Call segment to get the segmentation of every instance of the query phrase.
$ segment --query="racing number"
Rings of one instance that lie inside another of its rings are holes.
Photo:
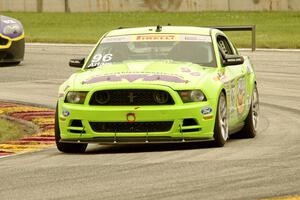
[[[91,63],[89,67],[95,67],[99,66],[103,63],[105,63],[111,61],[113,56],[112,54],[106,54],[104,55],[100,54],[96,54],[92,59]]]
[[[102,54],[97,54],[93,57],[92,62],[93,63],[110,62],[108,61],[112,60],[112,54],[105,54],[103,57]]]

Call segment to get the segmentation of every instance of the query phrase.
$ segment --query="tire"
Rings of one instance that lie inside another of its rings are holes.
[[[22,62],[20,61],[16,61],[18,62],[14,62],[8,63],[11,65],[17,66],[18,65]]]
[[[255,85],[253,90],[249,112],[246,119],[245,120],[245,124],[243,128],[238,134],[241,138],[253,138],[256,136],[257,132],[259,117],[259,96],[257,88],[257,86]]]
[[[60,142],[61,137],[60,136],[60,132],[58,116],[58,103],[56,107],[55,118],[55,139],[56,145],[58,150],[65,153],[84,153],[87,147],[87,144],[68,143],[64,143]]]
[[[19,65],[21,62],[22,61],[18,61],[16,62],[4,62],[0,63],[0,66],[6,67],[10,67]]]
[[[225,144],[228,138],[228,119],[227,106],[227,102],[225,94],[222,92],[219,97],[216,116],[215,122],[214,133],[214,146],[219,147],[223,147]]]

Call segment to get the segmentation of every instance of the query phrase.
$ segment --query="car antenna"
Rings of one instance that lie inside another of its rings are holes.
[[[162,30],[162,26],[158,25],[157,24],[156,31],[157,32],[161,32]]]

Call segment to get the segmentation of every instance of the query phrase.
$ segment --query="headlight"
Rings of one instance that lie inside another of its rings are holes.
[[[5,35],[9,35],[20,34],[22,33],[22,28],[17,24],[11,24],[13,25],[8,25],[4,27],[3,32]]]
[[[184,103],[193,102],[197,102],[206,101],[206,98],[202,91],[198,90],[186,90],[184,91],[178,91],[179,94],[181,98]]]
[[[85,100],[87,93],[88,92],[79,92],[72,91],[68,92],[68,93],[65,99],[65,103],[83,104]]]

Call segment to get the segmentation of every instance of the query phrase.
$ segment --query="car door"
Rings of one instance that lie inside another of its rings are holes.
[[[229,126],[233,126],[241,122],[246,112],[246,101],[247,103],[246,94],[246,87],[247,89],[246,82],[247,82],[245,65],[241,64],[242,65],[234,65],[224,66],[224,75],[228,81],[226,86],[227,96],[227,101],[229,113]],[[238,53],[230,41],[223,35],[218,35],[217,38],[218,45],[220,53],[224,55],[237,55]]]

